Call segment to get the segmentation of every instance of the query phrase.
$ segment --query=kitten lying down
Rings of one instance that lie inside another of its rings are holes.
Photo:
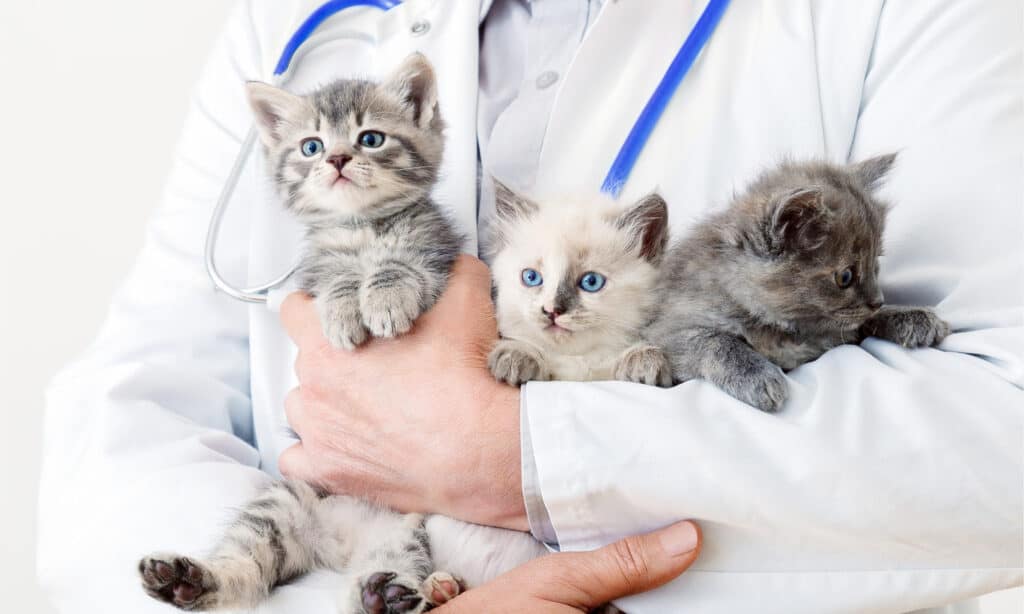
[[[874,336],[910,347],[937,345],[950,331],[948,324],[926,307],[886,306],[878,282],[878,266],[887,207],[874,193],[894,163],[895,155],[886,155],[845,167],[821,162],[785,163],[756,179],[727,209],[706,219],[670,250],[666,258],[661,288],[664,307],[645,335],[659,341],[671,359],[673,380],[680,383],[701,376],[736,398],[764,411],[777,411],[789,396],[784,372],[814,359],[833,347]]]
[[[533,201],[496,182],[497,220],[489,248],[496,299],[496,311],[501,337],[489,356],[489,366],[497,379],[516,386],[531,380],[595,381],[616,379],[663,386],[671,385],[669,362],[659,348],[642,340],[641,332],[655,315],[658,268],[668,241],[668,213],[666,203],[656,194],[625,207],[603,196],[583,200]]]

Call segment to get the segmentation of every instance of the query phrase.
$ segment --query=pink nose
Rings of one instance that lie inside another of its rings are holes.
[[[326,162],[330,164],[336,168],[340,174],[344,167],[352,158],[351,156],[343,154],[336,154],[338,155],[333,155],[327,158]]]
[[[550,321],[553,322],[560,316],[564,313],[556,308],[550,310],[546,307],[542,307],[543,314],[547,316]]]

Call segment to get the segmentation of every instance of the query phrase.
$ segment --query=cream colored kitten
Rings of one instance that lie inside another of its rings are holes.
[[[497,216],[489,247],[496,297],[496,312],[501,336],[488,361],[495,378],[516,386],[531,380],[624,380],[663,386],[671,385],[670,368],[661,349],[641,341],[640,332],[656,314],[658,267],[666,247],[668,231],[667,206],[662,198],[652,194],[626,207],[605,196],[572,200],[531,200],[496,182]]]

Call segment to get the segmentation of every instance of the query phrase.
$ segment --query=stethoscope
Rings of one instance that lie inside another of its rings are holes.
[[[662,79],[645,105],[616,156],[601,186],[601,191],[614,197],[618,197],[664,110],[716,28],[729,4],[729,0],[709,0],[708,4],[674,58]],[[217,270],[214,253],[220,228],[225,212],[258,138],[256,128],[252,127],[245,138],[216,204],[210,221],[205,248],[205,264],[210,278],[216,287],[232,298],[249,303],[267,303],[271,291],[284,285],[294,272],[295,267],[268,282],[248,288],[239,288],[228,282]],[[304,21],[288,41],[274,70],[272,84],[280,88],[287,82],[291,63],[298,50],[327,19],[349,8],[360,6],[372,7],[386,11],[401,4],[401,0],[330,0],[321,6]]]

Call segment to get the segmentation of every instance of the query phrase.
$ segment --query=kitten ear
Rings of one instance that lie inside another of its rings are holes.
[[[656,194],[651,194],[644,197],[616,219],[616,226],[628,233],[630,251],[638,250],[641,257],[653,263],[659,263],[666,249],[669,234],[667,205],[663,198]]]
[[[303,98],[276,87],[260,82],[253,81],[246,84],[249,103],[254,113],[257,128],[262,141],[266,146],[271,147],[278,145],[289,127],[300,125],[303,118],[309,115],[311,110],[307,102]]]
[[[824,207],[822,200],[822,190],[818,187],[796,189],[785,194],[773,204],[768,222],[769,250],[771,255],[779,255],[785,252],[801,252],[814,250],[822,246],[828,238],[830,212]]]
[[[529,218],[540,209],[535,202],[516,192],[492,176],[495,193],[495,199],[496,211],[499,218],[506,221]]]
[[[417,52],[408,56],[402,63],[384,82],[385,87],[399,96],[410,112],[412,121],[422,127],[432,126],[433,121],[440,119],[438,104],[438,95],[435,74],[431,64],[422,53]]]
[[[852,171],[866,189],[870,191],[877,189],[894,165],[897,156],[896,152],[871,158],[851,166]]]

